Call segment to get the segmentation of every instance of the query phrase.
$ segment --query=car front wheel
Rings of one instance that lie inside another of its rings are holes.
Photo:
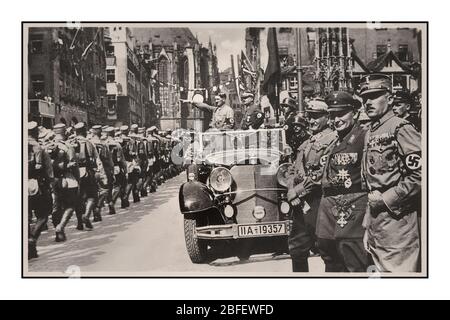
[[[190,258],[193,263],[202,263],[206,262],[207,258],[207,244],[205,240],[199,239],[195,236],[195,231],[197,227],[203,226],[202,220],[198,217],[184,216],[184,231],[186,247]]]

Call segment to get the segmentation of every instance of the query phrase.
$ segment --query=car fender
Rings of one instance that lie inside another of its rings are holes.
[[[203,212],[215,207],[214,202],[214,194],[205,184],[198,181],[190,181],[185,183],[180,187],[179,196],[179,200],[180,210],[182,214],[197,213]]]

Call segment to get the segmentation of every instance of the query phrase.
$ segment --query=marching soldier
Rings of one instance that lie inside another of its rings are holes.
[[[28,208],[29,212],[33,211],[37,219],[36,224],[29,230],[28,251],[28,258],[30,259],[38,257],[36,246],[37,241],[44,227],[47,223],[48,217],[52,210],[52,191],[54,179],[54,175],[50,157],[42,146],[38,142],[39,131],[37,123],[33,121],[28,123]]]
[[[152,131],[154,127],[151,127],[146,130],[147,135],[148,147],[148,166],[147,179],[145,185],[150,187],[150,192],[155,192],[157,187],[157,184],[155,180],[157,169],[157,150],[158,140],[154,137],[152,135]]]
[[[87,230],[92,230],[93,228],[90,218],[98,200],[98,188],[97,181],[102,181],[103,184],[107,185],[107,180],[104,168],[96,149],[87,137],[87,129],[85,123],[79,121],[74,127],[76,135],[75,139],[72,141],[79,167],[80,179],[80,195],[81,201],[77,210],[83,214],[82,222]],[[77,227],[80,229],[84,226],[82,225]]]
[[[288,181],[288,190],[287,197],[294,208],[292,229],[288,239],[290,253],[294,272],[309,272],[308,259],[311,250],[315,250],[317,212],[321,196],[321,181],[324,165],[332,144],[336,138],[336,132],[331,129],[328,125],[328,105],[322,100],[313,100],[308,104],[307,113],[310,129],[313,135],[300,146],[296,160],[290,173],[290,177]]]
[[[144,197],[148,195],[146,190],[145,181],[147,180],[148,162],[148,141],[145,136],[145,127],[139,127],[137,131],[136,139],[138,156],[140,168],[141,168],[139,181],[138,186],[138,190],[140,190],[140,197]]]
[[[364,241],[366,249],[370,252],[378,270],[384,272],[417,272],[420,252],[420,246],[417,216],[418,205],[421,195],[421,135],[409,121],[396,117],[393,112],[392,107],[394,100],[392,93],[392,83],[390,77],[382,75],[371,75],[366,77],[361,85],[360,95],[363,99],[367,114],[371,120],[370,128],[366,136],[363,160],[363,176],[369,192],[368,199],[368,209],[364,220],[365,234]]]
[[[77,207],[79,200],[78,190],[79,186],[79,171],[75,151],[71,144],[67,142],[66,124],[60,123],[54,126],[53,129],[56,135],[55,140],[56,147],[53,152],[53,166],[55,178],[54,196],[54,205],[55,211],[52,218],[55,225],[55,242],[61,242],[66,241],[65,228]],[[79,210],[77,214],[78,224],[82,224],[82,217]]]
[[[334,142],[327,158],[322,180],[322,190],[323,196],[321,200],[318,212],[316,235],[318,239],[318,246],[321,257],[325,263],[327,272],[367,272],[368,263],[368,257],[363,244],[364,229],[362,225],[367,206],[367,192],[362,188],[361,165],[365,136],[367,129],[354,120],[357,115],[359,102],[346,92],[338,91],[329,94],[326,98],[330,119],[333,123],[339,138]]]
[[[240,127],[241,130],[258,129],[264,122],[264,113],[260,110],[259,106],[254,103],[254,95],[249,92],[244,92],[241,97],[242,98],[245,109],[244,115],[241,122]]]
[[[121,197],[123,200],[123,196],[127,183],[127,166],[120,141],[114,139],[115,133],[115,129],[112,127],[107,127],[105,130],[106,138],[105,142],[110,152],[112,159],[114,167],[113,168],[114,178],[113,183],[112,200],[111,200],[113,209],[118,198]],[[124,208],[124,204],[122,202],[122,208]]]
[[[96,208],[94,208],[94,222],[102,221],[101,214],[101,209],[105,201],[107,201],[109,210],[109,214],[112,215],[116,213],[112,200],[112,193],[114,178],[114,165],[112,157],[108,147],[104,140],[102,140],[102,128],[100,125],[96,125],[91,128],[92,133],[92,137],[90,140],[95,147],[102,163],[106,175],[107,181],[106,185],[103,182],[103,178],[97,181],[99,188],[99,197]]]
[[[216,106],[211,106],[205,103],[197,103],[193,102],[194,106],[202,110],[212,112],[212,120],[211,127],[221,130],[229,130],[234,128],[235,121],[234,118],[234,111],[230,106],[226,104],[226,93],[220,93],[215,96],[215,102]]]
[[[122,207],[129,207],[129,197],[132,192],[133,198],[134,203],[139,202],[140,200],[139,195],[137,191],[137,185],[139,178],[140,168],[137,162],[137,153],[135,141],[129,134],[129,127],[126,125],[124,125],[120,128],[121,130],[122,147],[125,159],[127,163],[127,171],[128,177],[127,186],[124,194],[122,200]]]

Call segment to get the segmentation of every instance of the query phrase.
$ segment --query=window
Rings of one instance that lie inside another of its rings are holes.
[[[115,69],[108,69],[106,70],[107,78],[107,82],[110,83],[115,82]]]
[[[129,69],[127,73],[127,77],[128,83],[129,83],[131,87],[135,88],[135,76]]]
[[[31,82],[32,90],[37,98],[43,96],[45,88],[44,76],[42,75],[32,75],[31,78]]]
[[[158,68],[158,80],[160,81],[160,85],[159,89],[160,93],[160,99],[162,110],[162,114],[164,117],[168,117],[170,113],[169,99],[168,80],[168,60],[164,58],[163,58],[159,61]]]
[[[377,57],[379,57],[386,53],[387,51],[387,45],[377,45]]]
[[[404,45],[399,45],[398,56],[398,57],[400,61],[404,62],[408,61],[408,45],[406,45],[402,44]]]
[[[108,45],[106,48],[106,55],[109,56],[114,56],[114,51],[115,47],[112,45]]]
[[[30,35],[31,53],[34,54],[39,54],[43,53],[43,34],[32,34]]]
[[[117,102],[116,101],[116,96],[114,95],[108,95],[107,97],[108,109],[113,110],[115,110]]]

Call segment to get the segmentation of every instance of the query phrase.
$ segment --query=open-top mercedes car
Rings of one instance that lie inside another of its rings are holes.
[[[220,243],[226,247],[237,247],[236,255],[243,259],[251,253],[239,250],[239,245],[244,243],[249,239],[266,243],[260,251],[273,252],[286,249],[291,223],[291,207],[286,198],[286,175],[290,165],[288,160],[292,151],[286,142],[285,130],[276,128],[245,131],[217,131],[192,134],[190,149],[185,152],[190,156],[190,163],[187,167],[187,181],[180,187],[179,196],[180,211],[184,216],[184,229],[186,246],[190,259],[195,263],[203,263],[208,261],[208,251]]]

